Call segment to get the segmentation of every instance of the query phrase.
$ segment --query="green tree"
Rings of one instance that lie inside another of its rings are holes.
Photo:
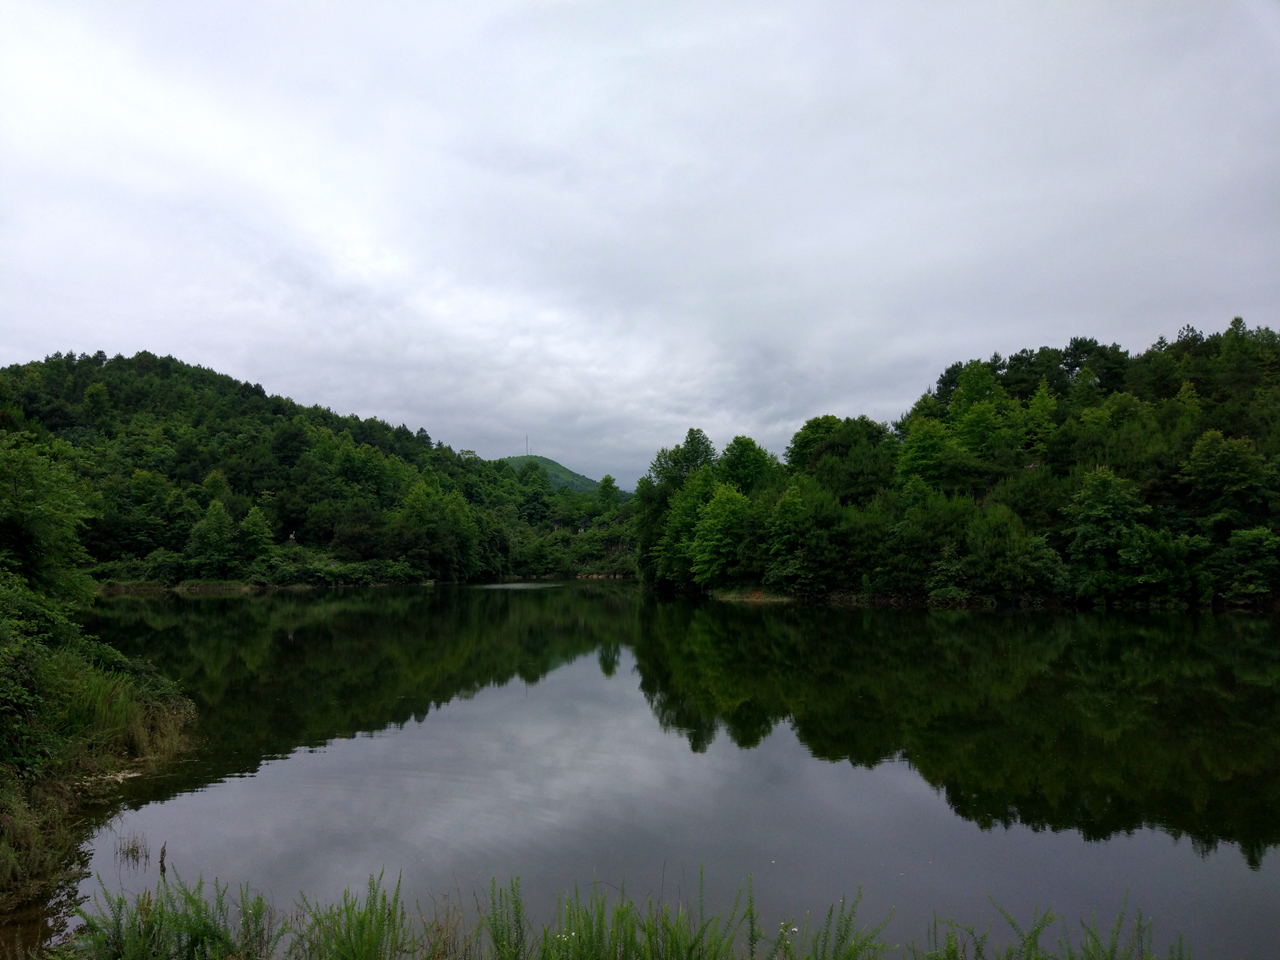
[[[1258,599],[1273,595],[1280,589],[1280,537],[1265,526],[1251,529],[1234,531],[1225,550],[1217,558],[1221,594],[1228,599],[1241,601]]]
[[[599,484],[596,494],[596,499],[603,511],[608,512],[617,506],[620,492],[617,483],[611,475],[605,474]]]
[[[1033,454],[1038,457],[1042,457],[1046,454],[1049,442],[1057,430],[1055,416],[1058,405],[1057,399],[1049,390],[1047,378],[1042,377],[1035,393],[1028,404],[1026,419],[1027,438],[1030,443]]]
[[[958,373],[956,388],[949,401],[946,421],[958,445],[973,457],[996,462],[1003,467],[1011,466],[1011,459],[1018,459],[1024,436],[1024,412],[1020,403],[1010,398],[996,378],[990,365],[977,360],[968,362]]]
[[[717,458],[715,447],[702,429],[690,428],[687,432],[685,440],[681,447],[681,460],[685,477],[704,468],[714,466]]]
[[[84,394],[82,407],[83,415],[89,424],[104,432],[109,431],[114,425],[113,410],[107,388],[102,382],[95,382],[87,387]]]
[[[864,503],[893,481],[898,452],[898,442],[886,425],[862,416],[838,421],[833,418],[819,418],[809,421],[793,440],[790,448],[792,455],[803,461],[803,470],[838,497],[842,505]]]
[[[776,457],[760,446],[751,438],[737,435],[722,451],[718,464],[719,473],[724,482],[731,484],[744,494],[750,495],[780,469]]]
[[[1131,599],[1147,602],[1180,605],[1204,598],[1200,564],[1210,544],[1202,536],[1176,535],[1167,528],[1155,529],[1138,524],[1123,532],[1119,556]]]
[[[966,415],[975,404],[982,403],[994,405],[1007,399],[1007,393],[997,381],[989,365],[979,360],[973,360],[965,364],[958,375],[956,387],[948,403],[948,419],[958,421]]]
[[[746,522],[750,509],[750,501],[732,485],[719,483],[710,501],[700,508],[693,541],[689,549],[693,579],[701,586],[718,586],[730,580],[733,576],[743,542]]]
[[[1104,395],[1099,379],[1090,366],[1086,364],[1074,375],[1067,397],[1067,406],[1072,412],[1077,414],[1084,409],[1097,405],[1103,399]]]
[[[405,559],[423,579],[432,579],[439,572],[436,568],[439,562],[438,547],[441,542],[444,512],[439,489],[422,478],[411,486],[400,505],[389,514],[386,524],[384,549],[389,555]]]
[[[809,477],[796,476],[774,506],[767,528],[767,543],[769,561],[764,578],[768,585],[803,594],[822,594],[842,586],[846,579],[850,552],[844,529],[848,514],[833,495]]]
[[[701,509],[714,495],[717,487],[713,467],[708,465],[689,476],[682,487],[672,496],[662,535],[654,550],[657,576],[676,585],[687,585],[693,581],[691,548],[695,537]]]
[[[965,533],[977,508],[973,499],[965,495],[949,495],[929,487],[919,476],[911,477],[895,497],[895,514],[886,532],[882,561],[871,576],[871,586],[879,593],[903,596],[920,596],[938,588],[935,562],[961,550]]]
[[[1202,525],[1206,532],[1222,540],[1228,539],[1233,530],[1252,525],[1265,517],[1269,501],[1274,494],[1275,472],[1271,465],[1255,451],[1253,441],[1247,438],[1227,439],[1219,430],[1208,430],[1197,440],[1179,476],[1190,485],[1195,496],[1192,503],[1199,505]]]
[[[259,507],[254,505],[238,526],[239,540],[242,550],[242,556],[246,564],[251,564],[269,555],[274,544],[274,539],[270,525]]]
[[[0,434],[0,566],[23,580],[33,590],[57,600],[79,602],[90,598],[93,586],[81,568],[90,560],[80,541],[79,534],[94,511],[90,505],[91,491],[75,474],[71,466],[72,448],[61,441],[37,445],[28,434]]]
[[[661,448],[654,457],[647,473],[637,484],[635,495],[636,510],[634,524],[638,573],[643,581],[651,584],[664,579],[671,582],[688,582],[687,572],[676,581],[667,575],[681,548],[668,535],[668,522],[673,500],[688,478],[716,464],[715,451],[705,433],[699,429],[690,428],[683,443],[670,448]],[[696,510],[685,510],[690,535],[696,521]]]
[[[530,460],[523,463],[518,475],[523,489],[519,506],[519,516],[522,521],[532,526],[544,523],[552,516],[552,502],[555,491],[545,470],[535,461]]]
[[[202,492],[205,498],[203,502],[209,503],[215,500],[221,501],[225,505],[235,496],[222,470],[212,470],[206,477],[201,486]]]
[[[793,471],[808,470],[816,464],[817,455],[819,451],[841,426],[841,420],[833,415],[825,415],[809,419],[793,437],[784,454],[785,461]]]
[[[193,528],[187,550],[187,558],[197,576],[212,579],[228,578],[238,572],[239,565],[234,523],[220,500],[212,500],[203,517]]]
[[[1029,534],[1019,517],[1007,506],[996,504],[976,510],[967,524],[962,541],[944,546],[942,557],[934,565],[928,586],[932,596],[942,598],[971,596],[1017,598],[1044,598],[1060,592],[1066,585],[1065,568],[1060,558],[1043,537]]]
[[[1069,539],[1067,551],[1071,561],[1071,570],[1078,595],[1104,602],[1119,597],[1128,585],[1120,554],[1128,536],[1151,508],[1142,504],[1135,483],[1118,476],[1108,467],[1100,466],[1087,474],[1081,488],[1065,511],[1070,522],[1065,532]]]
[[[450,538],[448,579],[462,581],[469,579],[478,571],[478,552],[480,536],[479,526],[470,507],[459,491],[453,490],[444,497],[444,514]]]
[[[965,489],[970,480],[980,469],[973,459],[956,441],[948,425],[940,421],[928,419],[910,420],[897,463],[896,472],[898,484],[904,485],[913,477],[918,477],[933,488]]]
[[[651,464],[649,474],[654,483],[678,487],[688,477],[706,467],[714,466],[717,458],[715,449],[705,432],[698,428],[690,428],[687,432],[684,442],[673,447],[660,449]]]

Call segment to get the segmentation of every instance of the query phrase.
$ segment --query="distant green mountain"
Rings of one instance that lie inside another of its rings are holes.
[[[546,471],[551,482],[557,488],[566,487],[576,492],[594,493],[598,488],[599,482],[572,471],[555,461],[545,457],[536,456],[515,456],[502,459],[518,471],[525,462],[531,460],[539,464]]]

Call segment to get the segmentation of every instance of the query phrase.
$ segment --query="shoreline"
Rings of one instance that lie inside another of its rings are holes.
[[[121,596],[162,596],[168,594],[191,596],[222,596],[251,595],[278,592],[305,592],[328,589],[408,587],[429,588],[436,586],[481,586],[493,583],[528,582],[573,582],[587,580],[595,581],[638,582],[634,575],[610,573],[582,573],[568,577],[553,575],[515,575],[491,581],[470,583],[430,580],[417,583],[398,583],[266,584],[243,581],[184,581],[172,586],[156,581],[100,581],[95,588],[95,595],[104,597]]]
[[[784,594],[754,585],[708,590],[702,597],[720,602],[754,605],[784,605],[836,609],[877,610],[981,611],[1012,610],[1053,613],[1098,612],[1167,614],[1192,612],[1265,614],[1280,612],[1280,600],[1255,600],[1193,605],[1178,603],[1146,603],[1084,604],[1053,598],[930,597],[926,596],[869,594],[859,591],[834,591],[820,595]],[[603,581],[635,583],[651,591],[635,575],[622,573],[579,573],[571,576],[545,575],[514,575],[490,581],[469,583],[430,580],[418,583],[324,583],[268,584],[245,581],[184,581],[170,587],[158,581],[98,581],[94,596],[107,597],[127,596],[158,597],[171,594],[181,596],[248,596],[279,592],[305,592],[328,589],[458,586],[480,586],[505,583]]]

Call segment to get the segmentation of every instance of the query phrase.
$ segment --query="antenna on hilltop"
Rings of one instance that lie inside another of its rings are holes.
[[[529,454],[529,448],[528,435],[526,435],[526,456],[530,455]]]

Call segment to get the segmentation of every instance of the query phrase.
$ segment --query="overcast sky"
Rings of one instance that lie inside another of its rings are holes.
[[[659,447],[698,424],[720,445],[745,432],[779,452],[802,420],[821,413],[896,418],[950,361],[1091,336],[1139,349],[1187,324],[1218,330],[1237,314],[1252,324],[1280,325],[1280,1],[918,3],[491,0],[438,2],[0,2],[0,364],[28,361],[56,351],[171,354],[306,402],[404,423],[489,458],[523,452],[524,444],[594,478],[611,471],[628,489]]]

